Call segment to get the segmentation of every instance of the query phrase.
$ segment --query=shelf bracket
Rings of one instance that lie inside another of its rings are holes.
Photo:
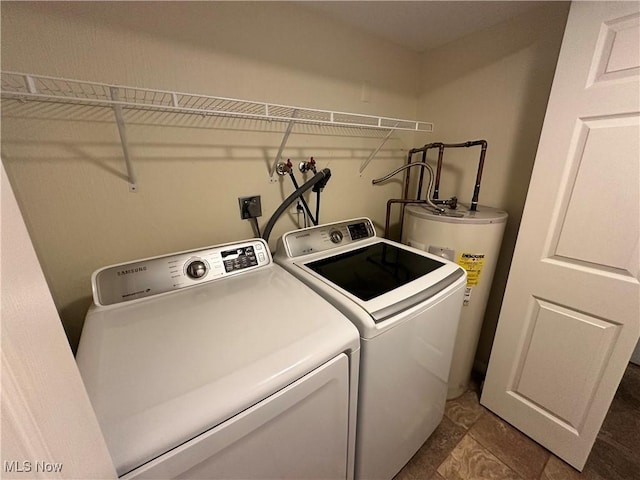
[[[381,149],[387,141],[395,131],[395,129],[391,129],[384,138],[381,143],[369,156],[361,165],[360,170],[359,168],[359,173],[362,174],[368,165]]]
[[[137,192],[137,181],[129,153],[124,119],[122,111],[122,107],[119,103],[119,89],[116,87],[110,87],[111,98],[114,103],[112,107],[114,111],[116,121],[122,146],[123,154],[127,171],[129,186],[129,191],[133,193]]]
[[[292,116],[289,122],[278,151],[274,161],[270,169],[269,174],[272,179],[276,169],[277,165],[280,161],[285,147],[295,122],[294,120],[297,114],[298,110],[293,110]]]
[[[37,94],[39,93],[35,84],[35,82],[32,76],[30,75],[25,75],[24,77],[25,83],[27,90],[30,94]]]

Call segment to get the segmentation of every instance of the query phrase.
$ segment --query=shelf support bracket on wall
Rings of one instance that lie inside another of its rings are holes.
[[[359,168],[359,173],[362,174],[365,169],[371,161],[377,154],[382,148],[387,141],[395,131],[395,129],[391,129],[384,138],[381,143],[369,156],[361,165],[360,170]]]
[[[119,103],[119,89],[116,87],[111,87],[110,90],[111,94],[111,98],[114,102],[113,107],[122,147],[129,183],[129,191],[133,193],[137,192],[137,181],[129,153],[124,119],[122,111],[122,107]]]
[[[39,93],[35,84],[35,82],[32,76],[30,75],[25,75],[24,77],[25,83],[27,90],[30,94],[37,94]]]
[[[280,161],[285,147],[292,130],[295,123],[294,119],[297,114],[297,110],[293,110],[290,122],[289,122],[281,143],[278,151],[274,161],[270,169],[269,174],[272,179],[276,169],[277,165]]]

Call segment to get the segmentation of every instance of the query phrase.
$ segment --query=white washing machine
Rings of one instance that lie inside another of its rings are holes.
[[[353,477],[359,350],[359,336],[356,328],[340,312],[273,262],[265,241],[256,239],[112,266],[96,271],[92,278],[95,305],[88,311],[77,354],[77,362],[119,477],[124,478],[252,479],[257,478],[300,479],[348,479]]]
[[[423,251],[378,237],[371,221],[366,217],[289,232],[279,239],[275,260],[329,301],[358,327],[361,339],[361,355],[355,477],[361,479],[391,479],[417,451],[441,421],[447,393],[447,384],[466,280],[466,272],[454,263]]]

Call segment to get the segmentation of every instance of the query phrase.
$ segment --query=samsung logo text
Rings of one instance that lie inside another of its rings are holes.
[[[130,268],[132,269],[121,270],[117,271],[117,275],[120,276],[128,275],[145,271],[147,270],[147,266],[139,266],[141,267]]]

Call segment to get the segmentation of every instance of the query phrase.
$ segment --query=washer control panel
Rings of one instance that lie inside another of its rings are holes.
[[[376,236],[375,229],[370,219],[366,218],[359,218],[351,220],[302,229],[286,233],[282,239],[287,255],[292,258],[313,253],[321,252],[345,245],[349,245],[362,240]]]
[[[261,238],[246,241],[210,247],[203,249],[183,252],[106,267],[96,271],[92,277],[93,296],[95,304],[101,306],[111,305],[139,299],[217,280],[265,266],[272,262],[268,246]]]

